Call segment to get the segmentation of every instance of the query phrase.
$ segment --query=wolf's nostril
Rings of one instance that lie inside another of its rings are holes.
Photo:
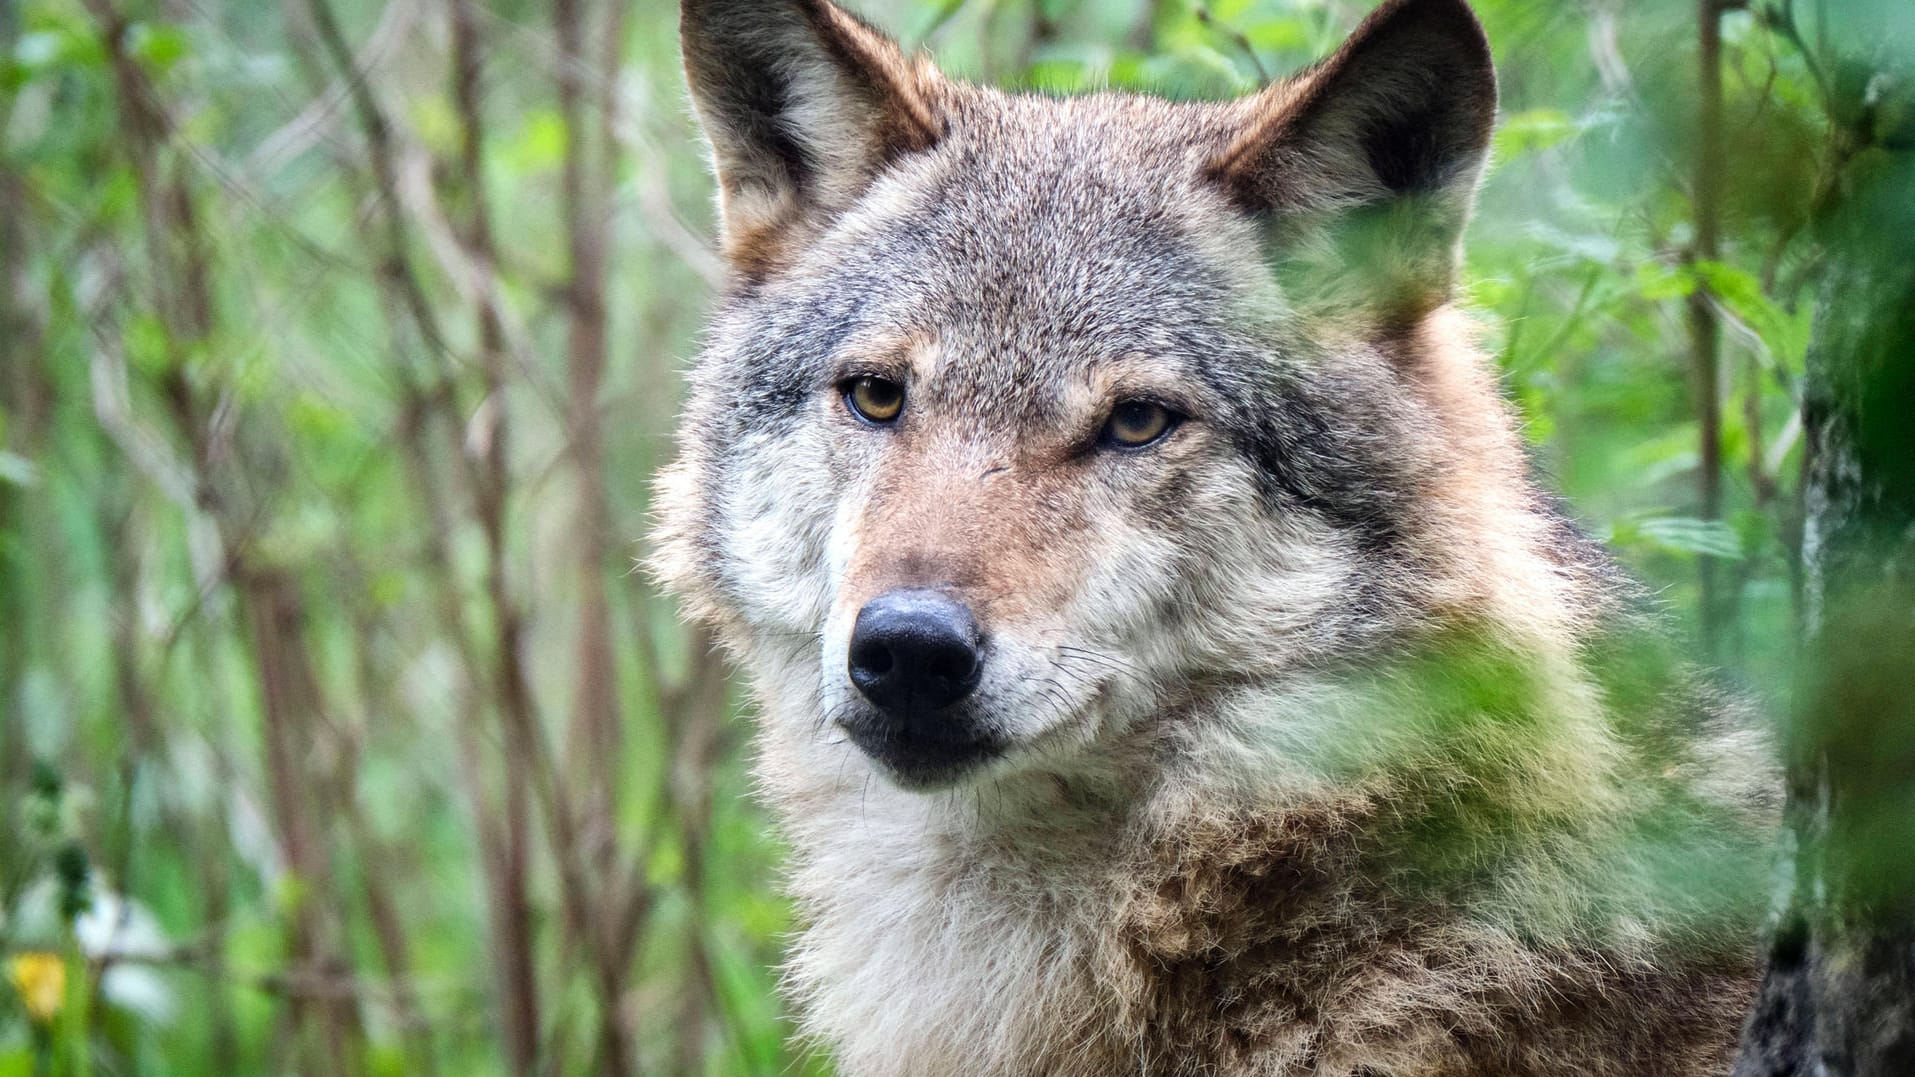
[[[848,675],[860,692],[882,711],[893,717],[926,714],[944,709],[971,694],[981,677],[981,658],[976,624],[968,608],[940,592],[925,590],[899,590],[880,596],[860,611],[849,648]]]
[[[853,667],[874,675],[881,675],[890,671],[895,663],[889,648],[878,642],[869,642],[854,649],[850,657]]]
[[[948,654],[934,657],[928,667],[928,672],[935,677],[951,680],[960,680],[969,675],[976,662],[968,655]]]

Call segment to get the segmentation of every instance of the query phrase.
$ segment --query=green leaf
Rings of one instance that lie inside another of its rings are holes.
[[[505,147],[504,156],[511,170],[521,174],[546,171],[556,168],[562,161],[567,147],[567,133],[564,119],[553,109],[535,109],[527,113],[519,130]]]
[[[1617,545],[1645,545],[1675,552],[1740,560],[1744,555],[1742,537],[1727,522],[1679,516],[1657,516],[1617,522],[1612,530],[1611,541]]]
[[[287,422],[292,431],[301,437],[323,442],[330,441],[352,431],[351,418],[346,411],[313,392],[300,392],[287,408]]]
[[[1646,261],[1638,264],[1635,276],[1637,294],[1643,299],[1650,302],[1661,302],[1689,296],[1696,290],[1697,278],[1691,268],[1684,266],[1671,267],[1652,261]]]
[[[63,70],[104,67],[106,60],[104,46],[82,18],[23,33],[14,44],[13,61],[29,76]]]
[[[410,113],[411,125],[421,141],[436,152],[450,156],[457,153],[462,134],[462,122],[450,101],[442,95],[421,96],[411,104]]]
[[[161,319],[150,311],[143,311],[130,316],[124,324],[122,331],[122,344],[129,367],[135,372],[149,376],[157,376],[166,373],[178,359],[170,333]]]
[[[1042,92],[1061,93],[1079,92],[1090,88],[1094,77],[1092,67],[1082,59],[1067,57],[1051,57],[1034,62],[1029,68],[1024,80],[1029,87]]]
[[[1255,22],[1243,30],[1244,37],[1254,48],[1265,53],[1301,53],[1309,51],[1312,45],[1313,37],[1310,27],[1301,18],[1280,18]]]
[[[1755,333],[1768,353],[1765,357],[1792,367],[1792,360],[1806,347],[1807,335],[1799,330],[1798,321],[1775,304],[1764,291],[1760,282],[1751,272],[1717,261],[1699,261],[1693,267],[1694,273],[1728,312]]]
[[[1233,59],[1207,44],[1188,44],[1177,47],[1170,55],[1156,57],[1147,66],[1155,83],[1171,94],[1195,97],[1215,97],[1241,94],[1256,89],[1256,80]]]
[[[188,54],[187,38],[179,27],[164,24],[137,23],[127,29],[127,51],[155,73],[164,74]]]
[[[23,488],[34,486],[38,478],[37,469],[31,460],[11,452],[0,450],[0,482]]]
[[[1545,150],[1569,140],[1578,133],[1577,125],[1569,114],[1559,109],[1537,108],[1517,113],[1504,119],[1494,137],[1493,156],[1499,162]]]

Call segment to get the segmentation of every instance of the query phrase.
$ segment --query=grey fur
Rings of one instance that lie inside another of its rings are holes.
[[[807,1028],[854,1074],[1700,1074],[1724,1067],[1752,981],[1768,805],[1761,749],[1641,625],[1621,579],[1537,490],[1467,323],[1444,305],[1494,103],[1486,47],[1462,0],[1393,0],[1329,63],[1249,101],[1207,106],[1112,94],[1066,99],[1008,95],[947,80],[819,0],[755,0],[717,21],[717,0],[685,0],[695,99],[713,132],[736,278],[694,373],[677,463],[661,480],[658,570],[695,615],[718,625],[762,704],[759,774],[795,850],[791,884],[805,918],[789,977]],[[834,725],[862,704],[845,682],[845,637],[861,603],[893,586],[939,587],[972,605],[989,641],[984,682],[961,716],[1013,745],[1001,759],[935,780],[905,777],[856,752]],[[1096,447],[1096,428],[1118,399],[1167,402],[1190,419],[1160,444],[1131,452]],[[837,386],[874,373],[907,386],[905,415],[883,430],[849,417]],[[738,123],[729,75],[781,48],[792,58],[752,100],[808,102]],[[840,151],[807,153],[782,180],[753,141],[820,147],[830,134]],[[1445,118],[1431,138],[1400,110],[1411,100]],[[1351,185],[1356,161],[1380,182]]]

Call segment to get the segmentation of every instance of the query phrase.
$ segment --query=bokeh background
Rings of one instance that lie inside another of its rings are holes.
[[[676,5],[663,0],[0,0],[0,963],[0,1074],[792,1074],[828,1069],[789,1040],[775,985],[788,912],[777,891],[778,842],[750,796],[747,702],[701,634],[685,629],[643,573],[650,473],[670,455],[675,406],[723,269],[713,254],[710,181],[677,66]],[[1811,240],[1818,211],[1904,118],[1865,117],[1869,72],[1836,56],[1843,19],[1891,0],[1477,0],[1504,74],[1501,130],[1469,249],[1467,296],[1544,472],[1579,520],[1657,591],[1692,647],[1766,700],[1788,688],[1803,518],[1801,389],[1824,248]],[[868,0],[859,9],[957,74],[1045,93],[1112,87],[1211,98],[1246,93],[1327,53],[1373,4],[1351,0]]]

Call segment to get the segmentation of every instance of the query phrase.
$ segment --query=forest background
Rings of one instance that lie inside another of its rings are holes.
[[[750,797],[744,702],[704,637],[683,627],[643,574],[649,475],[666,457],[686,362],[724,271],[712,252],[711,183],[678,72],[675,4],[654,0],[0,0],[0,964],[0,1074],[784,1074],[828,1071],[790,1040],[774,987],[787,910],[776,889],[777,843]],[[1543,471],[1577,519],[1649,583],[1695,650],[1783,715],[1796,713],[1811,451],[1803,404],[1809,359],[1841,247],[1825,224],[1867,175],[1908,169],[1915,114],[1895,75],[1915,60],[1915,7],[1894,0],[1477,0],[1503,75],[1502,123],[1470,244],[1466,292]],[[1112,87],[1212,98],[1244,93],[1326,54],[1372,5],[1361,0],[874,0],[860,10],[958,75],[1049,93]],[[1873,239],[1915,257],[1891,213]]]

